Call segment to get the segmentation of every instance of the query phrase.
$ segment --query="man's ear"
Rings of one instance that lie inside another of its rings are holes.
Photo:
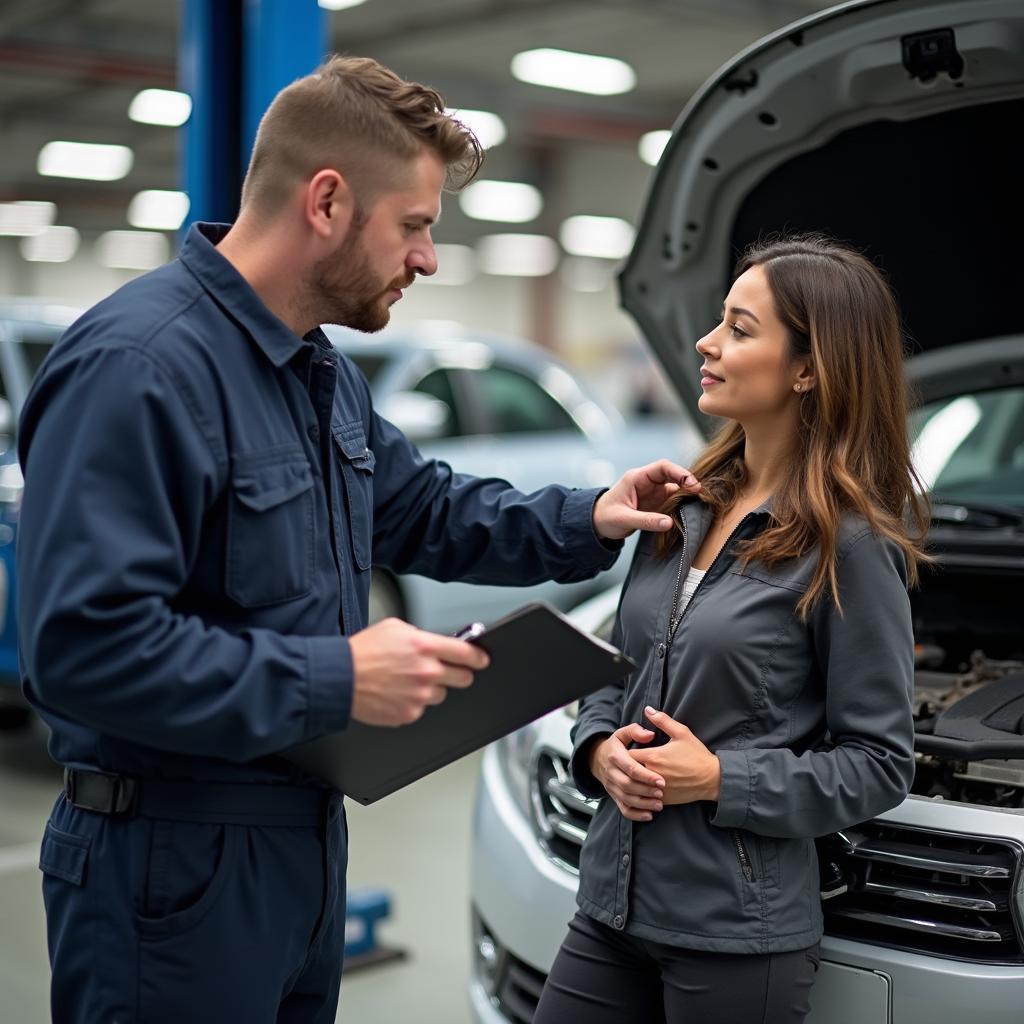
[[[349,231],[355,208],[354,195],[346,179],[335,169],[325,169],[317,172],[307,184],[304,192],[303,217],[316,235],[326,241],[337,243]]]

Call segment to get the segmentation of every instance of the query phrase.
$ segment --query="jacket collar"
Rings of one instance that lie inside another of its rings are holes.
[[[711,507],[696,496],[692,496],[685,499],[679,506],[679,515],[683,520],[686,532],[688,550],[691,561],[702,543],[710,527],[712,519]],[[748,515],[769,515],[773,505],[773,496],[769,496],[765,501],[750,511]]]
[[[329,343],[319,328],[300,338],[271,312],[243,276],[217,251],[216,246],[226,235],[231,225],[225,224],[196,222],[190,228],[180,252],[180,259],[217,303],[245,330],[275,367],[283,366],[308,343],[329,348]]]

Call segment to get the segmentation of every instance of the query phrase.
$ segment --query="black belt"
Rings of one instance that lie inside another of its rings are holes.
[[[75,807],[103,814],[121,817],[143,816],[157,819],[226,824],[298,826],[319,825],[325,814],[332,818],[338,811],[342,797],[334,791],[310,786],[267,783],[178,782],[138,778],[94,770],[66,768],[64,772],[64,792],[66,800]]]

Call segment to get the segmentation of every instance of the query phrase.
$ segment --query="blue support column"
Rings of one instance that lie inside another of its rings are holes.
[[[179,87],[193,98],[192,115],[182,130],[180,169],[182,187],[190,196],[190,212],[183,229],[196,220],[233,221],[237,215],[241,186],[259,120],[279,90],[317,67],[327,54],[328,14],[313,0],[183,0],[179,52]]]
[[[326,57],[328,46],[328,32],[327,11],[319,6],[315,0],[244,0],[244,98],[242,148],[243,165],[247,166],[259,120],[277,93],[296,79],[312,72]]]
[[[233,221],[237,213],[244,166],[241,161],[242,59],[241,25],[242,21],[242,0],[183,0],[178,67],[179,87],[190,95],[193,101],[191,117],[182,130],[179,164],[182,187],[190,196],[190,211],[182,230],[195,220]]]

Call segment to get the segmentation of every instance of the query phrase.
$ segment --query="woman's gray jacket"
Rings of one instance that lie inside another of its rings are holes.
[[[814,554],[767,569],[755,561],[742,568],[733,553],[735,542],[758,535],[769,522],[770,503],[747,515],[705,574],[669,644],[668,619],[680,567],[685,576],[711,522],[710,508],[693,499],[680,508],[685,540],[666,560],[654,555],[652,534],[641,538],[625,585],[612,640],[639,665],[623,685],[607,687],[583,701],[573,732],[572,772],[578,788],[590,797],[606,796],[587,766],[591,741],[633,721],[648,726],[644,705],[663,710],[689,727],[721,760],[720,801],[667,806],[648,823],[629,822],[610,798],[602,799],[583,848],[578,903],[588,915],[626,933],[666,944],[724,952],[760,954],[809,947],[823,934],[814,838],[863,821],[901,802],[913,777],[913,639],[904,554],[897,545],[872,533],[862,519],[845,517],[838,540],[837,567],[842,615],[830,598],[817,601],[805,623],[795,615],[817,563]]]

